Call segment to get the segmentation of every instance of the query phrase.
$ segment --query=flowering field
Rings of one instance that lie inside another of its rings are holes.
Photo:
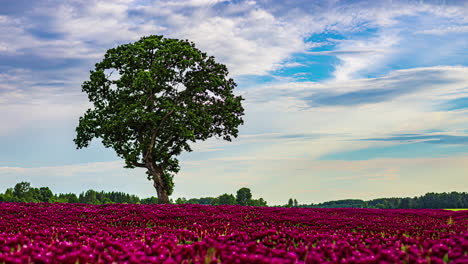
[[[0,263],[207,263],[435,263],[468,263],[468,211],[428,210],[327,209],[277,208],[261,208],[234,206],[174,205],[128,205],[38,204],[0,203]]]

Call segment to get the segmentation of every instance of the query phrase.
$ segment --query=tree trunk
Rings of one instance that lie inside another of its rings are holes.
[[[161,204],[169,204],[169,198],[167,192],[164,185],[163,187],[162,184],[157,183],[157,180],[153,178],[154,182],[153,185],[156,190],[158,197],[158,203]],[[161,182],[163,181],[158,181]]]
[[[149,164],[149,166],[147,166],[149,172],[152,176],[153,180],[153,185],[157,193],[158,199],[158,203],[161,204],[169,204],[169,199],[167,191],[167,188],[163,180],[162,175],[163,171],[154,164]]]

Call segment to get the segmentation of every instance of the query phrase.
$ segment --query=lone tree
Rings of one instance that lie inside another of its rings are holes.
[[[104,146],[113,148],[119,157],[125,160],[125,168],[141,167],[147,169],[148,180],[152,180],[158,196],[159,203],[169,203],[169,196],[173,190],[173,177],[180,169],[177,157],[182,151],[193,151],[188,143],[207,139],[213,136],[229,141],[238,135],[238,126],[243,124],[244,109],[241,104],[243,98],[232,93],[237,84],[228,77],[228,71],[225,65],[217,63],[214,58],[197,49],[193,43],[186,40],[171,39],[160,36],[147,36],[134,43],[125,44],[108,50],[103,60],[95,65],[95,69],[91,71],[89,80],[83,83],[82,88],[94,106],[86,111],[79,120],[74,141],[78,149],[88,146],[93,138],[101,138]]]
[[[251,200],[252,196],[251,191],[249,188],[243,187],[237,191],[236,198],[237,203],[244,206],[248,205]]]

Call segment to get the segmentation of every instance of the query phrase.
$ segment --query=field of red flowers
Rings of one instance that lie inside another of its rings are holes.
[[[229,206],[177,205],[129,205],[39,204],[0,203],[0,263],[204,263],[433,263],[468,263],[468,211],[418,210],[336,209],[274,208]]]

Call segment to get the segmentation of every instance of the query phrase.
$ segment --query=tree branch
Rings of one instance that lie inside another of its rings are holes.
[[[132,165],[136,167],[139,167],[146,168],[146,165],[142,163],[136,162],[131,162]]]
[[[163,167],[165,167],[170,158],[178,152],[180,152],[181,144],[182,146],[183,142],[179,142],[179,144],[175,144],[175,145],[172,149],[167,155],[165,159],[161,163]],[[178,137],[175,138],[178,139]]]
[[[161,166],[163,167],[167,167],[166,166],[170,158],[177,152],[176,149],[174,149],[169,153],[168,153],[167,157],[161,162]]]
[[[164,122],[169,116],[171,114],[175,111],[173,110],[172,110],[165,114],[165,115],[162,119],[157,128],[153,130],[153,131],[150,143],[148,147],[148,149],[144,157],[144,160],[146,160],[149,155],[154,147],[155,142],[157,134],[159,131],[159,130]]]

